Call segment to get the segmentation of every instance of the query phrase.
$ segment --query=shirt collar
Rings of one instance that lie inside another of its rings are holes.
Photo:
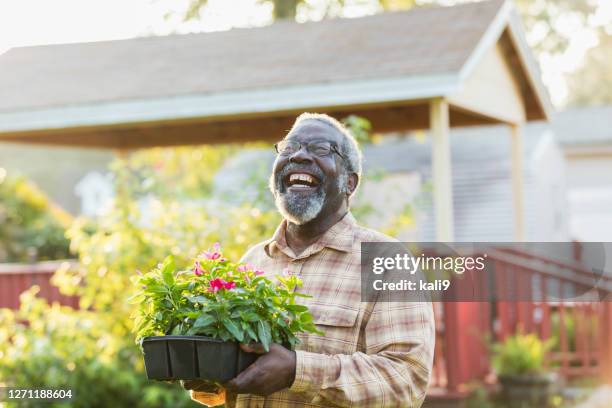
[[[326,231],[323,234],[318,240],[307,248],[298,256],[288,247],[285,236],[287,224],[287,220],[283,220],[277,228],[272,237],[266,241],[264,248],[267,255],[274,258],[279,251],[291,258],[298,259],[305,258],[325,248],[333,249],[344,252],[350,252],[353,246],[354,230],[357,224],[355,219],[351,212],[347,212],[344,217]]]

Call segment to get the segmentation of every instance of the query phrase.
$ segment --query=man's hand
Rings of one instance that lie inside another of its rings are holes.
[[[186,380],[180,382],[184,389],[190,390],[190,397],[194,400],[208,407],[214,407],[226,404],[226,394],[223,388],[211,382],[202,380]]]
[[[235,378],[224,385],[227,390],[237,394],[250,394],[266,396],[291,386],[295,378],[296,364],[296,355],[294,351],[289,350],[278,344],[270,344],[270,351],[266,353],[261,344],[253,344],[247,345],[241,344],[242,350],[246,352],[262,354],[253,364]]]
[[[221,392],[222,388],[212,382],[203,380],[181,380],[181,384],[185,390],[191,390],[199,392],[203,392],[215,394]]]

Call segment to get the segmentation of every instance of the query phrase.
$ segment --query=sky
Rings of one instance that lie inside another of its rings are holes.
[[[12,47],[51,44],[126,39],[140,36],[224,30],[234,27],[260,26],[270,23],[271,6],[263,6],[254,0],[209,0],[209,5],[201,15],[201,20],[185,23],[179,17],[187,7],[188,0],[0,0],[0,54]],[[571,45],[564,55],[541,59],[543,79],[549,90],[553,102],[558,106],[562,105],[567,95],[564,75],[579,67],[587,50],[597,44],[595,34],[589,29],[581,29],[578,23],[570,16],[558,24],[573,35]],[[596,0],[600,2],[596,23],[612,22],[612,0]],[[342,14],[350,18],[378,11],[371,6],[357,5],[349,8]],[[303,20],[320,18],[315,11],[308,11],[297,18]],[[310,0],[315,4],[323,0]]]

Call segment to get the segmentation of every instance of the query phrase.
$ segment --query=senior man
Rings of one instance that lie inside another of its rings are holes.
[[[359,226],[350,212],[350,198],[357,188],[361,172],[361,153],[351,133],[336,120],[327,115],[306,113],[299,116],[284,140],[276,144],[277,155],[270,180],[270,186],[278,209],[284,219],[270,240],[254,245],[241,260],[257,266],[271,276],[287,271],[300,277],[304,283],[301,291],[313,296],[302,301],[309,308],[318,327],[325,335],[299,334],[300,343],[294,352],[274,343],[266,354],[258,345],[242,346],[245,351],[262,354],[256,362],[224,386],[227,393],[226,405],[230,407],[419,407],[424,400],[432,366],[435,335],[432,309],[430,302],[362,302],[360,278],[360,242],[397,242],[388,236]],[[212,406],[224,399],[212,393],[209,385],[193,380],[184,386],[192,390],[192,399]]]

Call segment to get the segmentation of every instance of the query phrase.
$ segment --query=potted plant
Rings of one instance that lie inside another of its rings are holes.
[[[538,407],[545,406],[549,398],[553,395],[556,378],[555,374],[546,370],[544,362],[546,354],[555,342],[551,339],[545,342],[541,340],[534,334],[519,334],[508,337],[504,342],[493,345],[493,356],[492,363],[501,386],[501,392],[503,399],[507,402],[512,402],[519,406],[526,404],[531,404]]]
[[[267,351],[272,342],[291,348],[300,342],[295,333],[304,332],[319,333],[307,308],[296,303],[297,298],[306,296],[295,291],[302,283],[296,276],[286,274],[276,277],[277,283],[264,276],[264,272],[251,265],[234,263],[223,257],[220,246],[216,243],[212,250],[205,251],[195,259],[193,267],[182,269],[178,268],[172,256],[168,256],[158,267],[133,279],[138,286],[138,291],[130,301],[140,305],[135,314],[135,329],[137,341],[142,347],[148,379],[167,380],[203,379],[219,383],[227,382],[255,361],[258,355],[242,352],[238,343],[260,342]]]

